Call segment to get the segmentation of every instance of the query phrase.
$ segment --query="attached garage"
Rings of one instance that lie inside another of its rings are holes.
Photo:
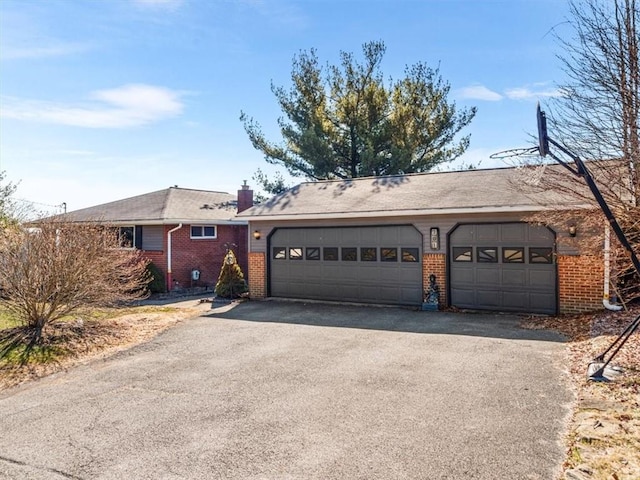
[[[557,312],[557,274],[555,262],[555,235],[549,228],[517,222],[510,223],[458,225],[449,235],[449,272],[451,305],[462,308],[554,314]]]
[[[439,308],[453,307],[493,311],[549,314],[582,312],[602,308],[603,261],[580,250],[579,243],[590,232],[583,228],[570,229],[574,221],[572,212],[590,207],[582,199],[543,189],[531,181],[533,173],[548,175],[556,166],[546,165],[540,170],[512,168],[425,173],[382,177],[368,177],[303,183],[241,213],[239,217],[249,221],[250,233],[248,280],[251,298],[277,297],[420,306],[431,277],[439,289]],[[545,227],[527,223],[532,215],[557,210],[566,211],[562,221],[555,220]],[[566,175],[564,167],[557,167],[557,174]]]
[[[419,305],[422,301],[422,234],[412,225],[392,226],[285,228],[278,228],[271,233],[268,243],[269,296],[278,297],[406,305]]]

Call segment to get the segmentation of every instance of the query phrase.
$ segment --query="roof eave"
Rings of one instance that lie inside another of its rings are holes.
[[[247,225],[249,220],[241,219],[209,219],[205,220],[199,219],[183,219],[177,218],[175,219],[147,219],[143,220],[139,219],[119,220],[72,220],[73,223],[102,223],[117,226],[125,226],[138,225],[142,226],[163,225],[189,224],[192,225]]]
[[[574,204],[576,205],[554,206],[527,205],[507,206],[475,207],[469,207],[438,209],[418,209],[383,211],[351,212],[319,213],[247,215],[240,217],[250,222],[257,221],[311,220],[330,219],[380,218],[405,216],[433,216],[479,214],[484,213],[493,213],[497,214],[506,213],[523,213],[554,210],[571,210],[578,209],[593,208],[593,205],[583,204]]]

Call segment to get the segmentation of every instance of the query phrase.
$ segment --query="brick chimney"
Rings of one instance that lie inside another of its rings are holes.
[[[246,180],[244,180],[244,184],[240,187],[242,188],[237,192],[237,214],[253,206],[253,190],[250,190]]]

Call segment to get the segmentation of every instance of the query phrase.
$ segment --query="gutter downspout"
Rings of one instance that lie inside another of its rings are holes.
[[[183,224],[181,222],[178,226],[172,229],[167,232],[167,251],[168,249],[167,256],[167,290],[169,293],[172,289],[172,240],[171,234],[176,231],[182,228]]]
[[[604,239],[604,285],[603,306],[607,309],[613,311],[618,311],[622,310],[622,306],[618,305],[614,305],[610,303],[609,289],[610,283],[610,230],[608,226],[605,226]]]

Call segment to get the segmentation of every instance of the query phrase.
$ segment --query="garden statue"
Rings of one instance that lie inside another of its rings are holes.
[[[433,273],[429,277],[429,285],[425,293],[422,306],[422,310],[430,310],[437,311],[439,307],[439,288],[436,282],[436,277]]]

